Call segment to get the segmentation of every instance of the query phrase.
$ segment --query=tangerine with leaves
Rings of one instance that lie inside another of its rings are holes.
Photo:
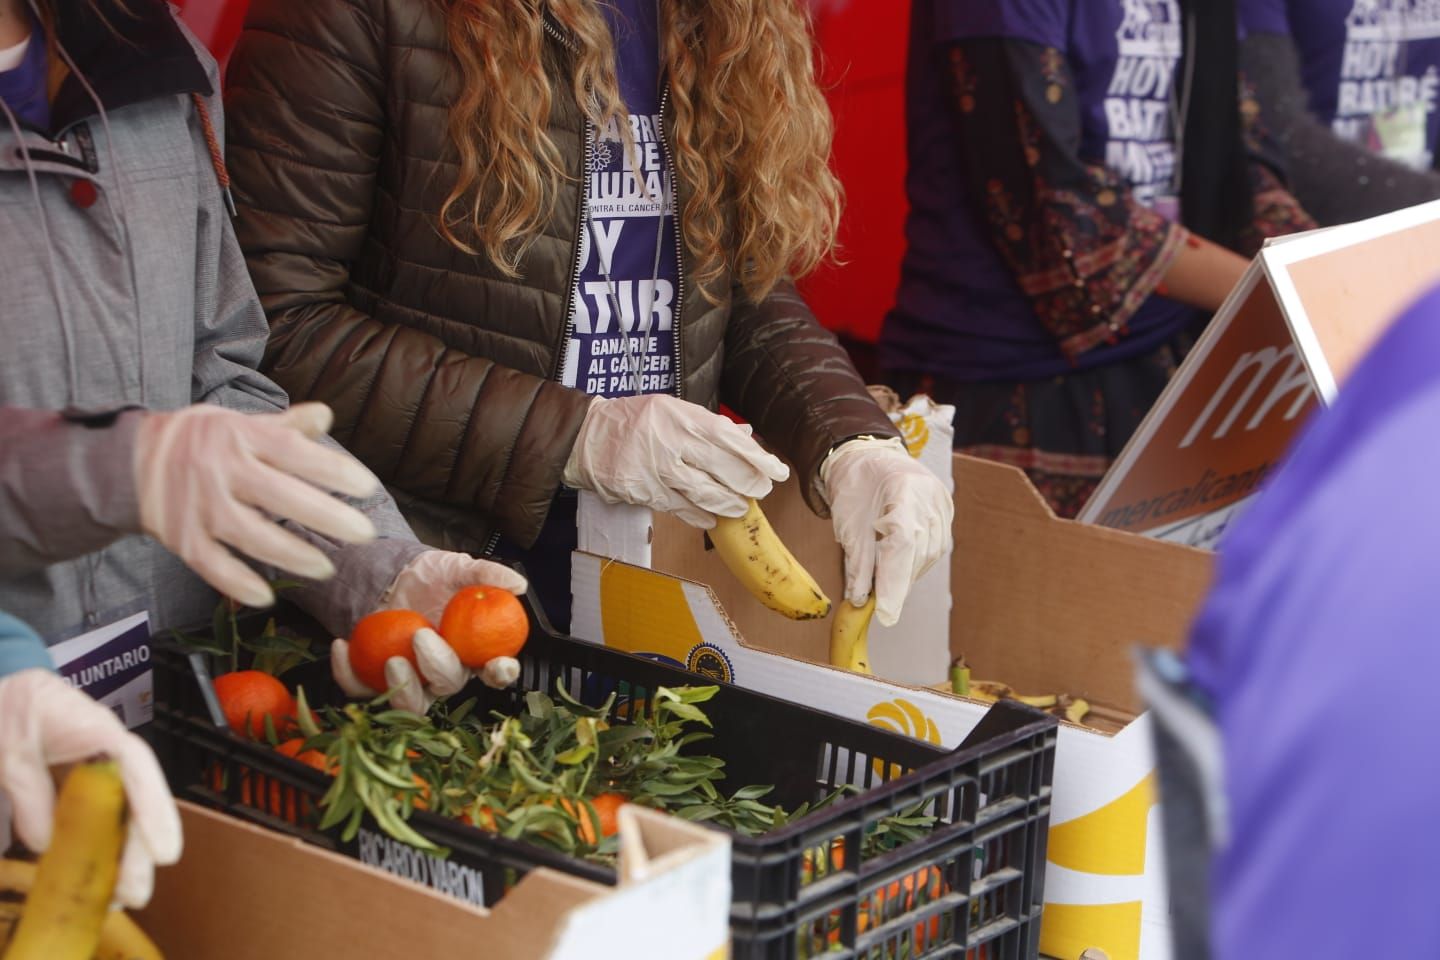
[[[385,664],[391,657],[402,657],[418,670],[413,641],[416,630],[434,627],[423,615],[411,610],[382,610],[362,618],[352,631],[349,642],[349,654],[351,667],[357,679],[373,690],[384,691],[388,686],[384,670]]]
[[[515,657],[523,647],[529,635],[529,621],[523,606],[513,594],[500,588],[481,585],[464,587],[452,597],[444,611],[439,632],[464,665],[471,669],[480,669],[496,657]]]
[[[283,733],[294,719],[295,701],[283,683],[273,676],[258,670],[245,670],[222,674],[214,679],[214,689],[230,728],[238,734],[253,739],[260,739],[265,736],[265,718],[269,717],[276,733]]]
[[[624,795],[616,792],[607,792],[594,797],[590,801],[600,818],[601,836],[606,837],[613,836],[619,832],[618,817],[618,810],[628,801]]]
[[[319,771],[334,774],[334,766],[323,752],[314,749],[302,750],[305,739],[296,737],[285,741],[276,746],[276,750],[283,755],[297,760]]]

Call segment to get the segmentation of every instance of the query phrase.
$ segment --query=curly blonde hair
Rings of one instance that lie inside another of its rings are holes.
[[[687,198],[678,212],[702,288],[730,270],[754,302],[764,298],[785,275],[810,272],[833,252],[842,191],[828,164],[834,126],[815,76],[808,19],[798,0],[660,0],[662,64],[672,91],[674,164]],[[562,183],[570,178],[566,156],[547,131],[556,93],[545,70],[546,8],[577,46],[570,91],[599,130],[626,112],[618,92],[612,36],[597,0],[446,0],[449,44],[460,69],[462,89],[449,114],[450,133],[459,153],[459,174],[440,212],[440,228],[450,243],[470,253],[483,254],[508,275],[517,275],[522,256],[549,218]]]

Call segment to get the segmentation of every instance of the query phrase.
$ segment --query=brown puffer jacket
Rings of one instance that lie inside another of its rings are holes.
[[[435,0],[254,0],[227,76],[228,158],[240,210],[236,230],[273,329],[265,369],[297,400],[324,400],[336,410],[335,436],[390,485],[422,539],[453,549],[483,550],[496,532],[526,547],[538,536],[582,421],[589,397],[557,383],[577,255],[584,119],[571,92],[569,50],[554,38],[547,45],[545,68],[556,84],[550,132],[573,165],[552,219],[523,261],[518,281],[448,244],[437,231],[437,214],[454,179],[456,153],[447,136],[447,108],[457,95],[458,75],[447,49],[443,5]],[[834,337],[821,328],[789,282],[757,306],[727,280],[715,288],[719,306],[681,281],[679,390],[685,398],[714,409],[721,400],[754,423],[759,434],[799,470],[812,508],[826,510],[814,487],[819,464],[834,445],[858,434],[895,435]]]

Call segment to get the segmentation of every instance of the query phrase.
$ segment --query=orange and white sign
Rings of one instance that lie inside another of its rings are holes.
[[[1345,375],[1409,302],[1440,278],[1440,205],[1439,201],[1369,220],[1271,242],[1258,256],[1081,513],[1079,520],[1199,547],[1212,547],[1230,520],[1257,491],[1285,453],[1312,408],[1333,399]]]

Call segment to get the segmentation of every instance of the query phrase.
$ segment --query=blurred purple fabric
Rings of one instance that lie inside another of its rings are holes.
[[[1196,684],[1213,699],[1224,742],[1230,840],[1211,871],[1215,960],[1302,958],[1415,958],[1440,956],[1440,910],[1436,910],[1437,865],[1440,861],[1440,765],[1437,761],[1435,691],[1440,672],[1440,579],[1435,546],[1440,540],[1440,497],[1434,496],[1440,466],[1440,290],[1411,307],[1343,386],[1336,405],[1316,417],[1257,503],[1234,525],[1221,547],[1216,586],[1196,626],[1188,658]]]

